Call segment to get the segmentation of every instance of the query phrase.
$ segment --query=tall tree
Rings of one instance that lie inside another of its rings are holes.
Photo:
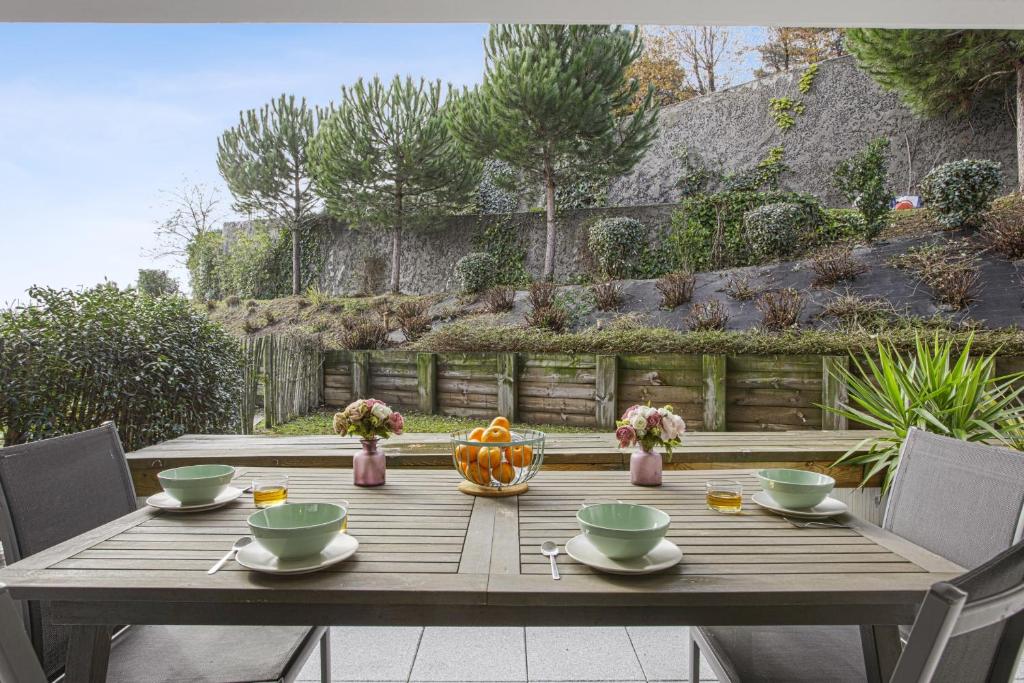
[[[485,73],[483,83],[455,102],[449,121],[455,136],[480,158],[497,158],[518,170],[527,181],[543,184],[545,189],[547,228],[543,278],[553,280],[556,239],[556,189],[563,179],[575,177],[609,177],[632,169],[654,138],[657,109],[651,89],[633,113],[619,118],[616,114],[631,104],[641,86],[634,80],[627,79],[626,70],[643,52],[640,31],[606,26],[526,25],[493,25],[485,42]]]
[[[310,147],[310,159],[316,190],[324,199],[330,213],[353,224],[366,223],[391,227],[391,292],[400,293],[402,230],[430,216],[464,206],[480,178],[480,165],[466,156],[456,143],[444,120],[444,109],[454,96],[450,85],[445,99],[440,81],[429,82],[396,76],[388,85],[376,77],[367,84],[361,79],[350,88],[342,88],[340,104],[323,122]]]
[[[908,106],[923,115],[935,115],[950,112],[965,113],[981,98],[1004,96],[1015,91],[1017,127],[1018,182],[1020,191],[1024,192],[1024,55],[1024,31],[976,30],[851,29],[847,33],[847,45],[863,69],[885,88],[897,92]]]
[[[663,34],[672,43],[687,74],[691,88],[701,95],[709,94],[729,85],[723,62],[735,48],[735,40],[732,30],[726,27],[704,26],[676,26],[674,27],[662,27]]]
[[[628,66],[626,73],[627,78],[636,80],[640,86],[629,106],[624,111],[630,113],[636,110],[643,102],[649,88],[653,88],[655,100],[659,106],[666,106],[693,98],[699,93],[688,83],[687,74],[680,62],[680,56],[668,36],[644,29],[644,48],[639,58]]]
[[[304,98],[297,102],[294,96],[282,95],[261,108],[241,112],[238,125],[225,131],[218,140],[217,165],[235,200],[234,207],[240,212],[267,218],[291,234],[292,248],[292,293],[301,293],[301,234],[308,229],[319,208],[318,198],[313,191],[310,175],[307,145],[314,135],[323,111],[308,106]]]
[[[755,76],[762,77],[771,73],[778,73],[799,66],[807,65],[846,54],[844,43],[845,30],[837,28],[771,27],[767,29],[767,40],[755,48],[760,55],[762,66],[755,70]]]

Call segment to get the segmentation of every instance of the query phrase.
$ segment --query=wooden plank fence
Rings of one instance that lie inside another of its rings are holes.
[[[741,431],[836,430],[861,427],[819,407],[840,405],[847,400],[847,388],[834,373],[836,367],[849,367],[847,356],[792,355],[632,354],[480,353],[420,353],[405,351],[329,351],[324,359],[324,399],[327,406],[342,406],[359,397],[371,396],[385,400],[402,410],[485,419],[500,414],[520,422],[569,424],[598,429],[608,429],[629,405],[636,403],[671,404],[694,431]],[[998,367],[1000,374],[1024,369],[1024,357],[1000,357]]]
[[[241,434],[251,434],[261,397],[264,411],[264,424],[268,428],[306,414],[324,403],[326,390],[323,369],[324,356],[320,345],[314,341],[287,336],[266,335],[258,338],[248,338],[244,340],[243,388],[240,402],[241,422]]]

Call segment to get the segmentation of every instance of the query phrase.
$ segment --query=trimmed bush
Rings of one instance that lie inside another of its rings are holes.
[[[824,223],[824,215],[819,199],[809,194],[771,191],[773,192],[722,192],[710,195],[699,195],[685,199],[673,216],[669,241],[673,249],[674,262],[678,266],[687,265],[698,272],[727,267],[757,265],[759,260],[748,247],[743,223],[744,215],[749,211],[764,205],[782,202],[800,206],[803,214],[801,224],[814,232]]]
[[[957,228],[963,226],[974,226],[980,223],[982,214],[987,210],[998,191],[1001,179],[1001,163],[989,160],[974,160],[966,159],[943,164],[931,170],[921,183],[922,198],[941,224],[949,228]]]
[[[779,202],[765,205],[748,211],[744,216],[744,229],[750,250],[759,260],[768,260],[785,257],[797,251],[804,234],[805,213],[799,205]]]
[[[113,419],[128,451],[188,433],[217,433],[234,431],[238,425],[237,399],[241,390],[241,354],[237,341],[181,297],[151,297],[103,285],[82,291],[31,288],[29,294],[33,301],[30,306],[0,312],[0,377],[4,401],[0,401],[0,424],[6,445],[80,431]]]
[[[486,252],[471,252],[462,257],[456,264],[455,269],[461,290],[465,293],[479,293],[493,287],[498,264],[494,256]]]
[[[637,265],[643,254],[648,232],[646,227],[635,219],[624,217],[599,219],[590,226],[588,234],[588,247],[594,256],[603,275],[613,278],[627,278],[634,275]]]

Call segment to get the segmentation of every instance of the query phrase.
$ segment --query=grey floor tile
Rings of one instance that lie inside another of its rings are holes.
[[[530,681],[644,681],[643,673],[625,629],[619,627],[567,628],[539,627],[526,629],[527,657]]]
[[[412,681],[442,682],[523,682],[527,681],[526,658],[523,629],[519,627],[498,628],[428,627],[424,631],[412,671]]]
[[[340,627],[336,626],[331,628],[332,662],[332,681],[357,681],[364,682],[407,681],[412,668],[422,630],[420,627]],[[310,657],[300,675],[298,681],[319,681],[319,650]]]
[[[628,627],[627,631],[647,681],[676,681],[688,679],[690,658],[688,627]],[[705,660],[701,662],[701,680],[712,681],[716,678]]]

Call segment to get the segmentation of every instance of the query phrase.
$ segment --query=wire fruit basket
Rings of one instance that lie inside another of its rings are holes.
[[[471,438],[472,431],[453,432],[450,437],[453,465],[463,478],[458,490],[471,495],[484,496],[508,496],[519,495],[528,489],[527,483],[541,467],[544,455],[545,433],[534,430],[510,431],[511,439],[507,441],[491,442]]]

